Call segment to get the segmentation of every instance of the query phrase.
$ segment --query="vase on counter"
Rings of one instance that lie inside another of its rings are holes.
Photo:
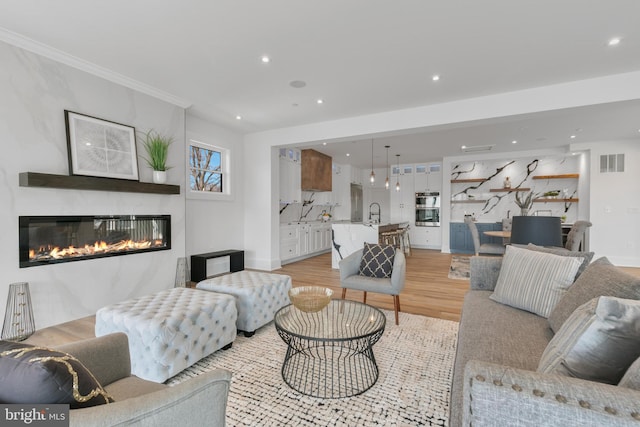
[[[521,216],[528,216],[529,210],[528,208],[521,208]]]

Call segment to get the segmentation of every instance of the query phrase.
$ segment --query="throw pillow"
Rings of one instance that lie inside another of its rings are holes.
[[[591,300],[577,309],[567,320],[555,336],[551,339],[542,356],[537,371],[544,373],[551,373],[611,384],[618,384],[629,367],[640,355],[640,301],[604,296]]]
[[[387,278],[391,277],[395,255],[395,247],[391,245],[370,244],[365,242],[364,245],[363,254],[359,269],[359,275],[377,278]]]
[[[601,296],[611,296],[628,299],[640,299],[640,278],[632,275],[611,264],[606,257],[602,257],[590,264],[584,272],[558,303],[548,318],[549,325],[554,332],[558,331],[566,320],[576,308],[594,298]]]
[[[576,280],[584,271],[590,263],[594,255],[594,252],[590,252],[570,251],[564,248],[544,247],[529,243],[526,247],[527,249],[541,252],[550,253],[556,255],[562,256],[582,258],[582,263],[576,274]]]
[[[621,387],[630,388],[636,390],[640,390],[640,357],[632,363],[632,364],[627,370],[625,374],[621,380],[617,385]]]
[[[507,246],[494,292],[490,297],[494,301],[514,307],[532,312],[546,318],[574,280],[577,271],[581,263],[580,258],[566,257],[514,247]]]
[[[70,404],[71,409],[93,406],[113,402],[113,400],[83,364],[73,356],[66,353],[42,347],[37,347],[26,344],[4,341],[0,341],[0,378],[2,378],[2,387],[0,387],[0,403],[33,403],[56,404]]]

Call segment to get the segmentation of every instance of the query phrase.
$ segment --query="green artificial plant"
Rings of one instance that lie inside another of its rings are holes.
[[[171,168],[166,165],[168,154],[169,146],[174,142],[172,137],[165,136],[153,130],[149,130],[146,134],[143,134],[142,143],[147,155],[144,159],[151,168],[155,171],[165,171]]]

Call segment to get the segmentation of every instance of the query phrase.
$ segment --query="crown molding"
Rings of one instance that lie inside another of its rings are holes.
[[[64,52],[60,50],[0,27],[0,40],[20,48],[102,78],[172,104],[185,109],[189,108],[192,104],[191,102],[146,84],[113,71]]]

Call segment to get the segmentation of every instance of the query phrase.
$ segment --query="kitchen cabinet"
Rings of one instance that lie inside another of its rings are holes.
[[[412,247],[431,249],[441,249],[442,240],[441,231],[441,227],[419,227],[411,226],[409,230],[409,234]]]
[[[453,253],[466,253],[473,254],[475,250],[471,233],[466,223],[452,223],[450,225],[450,251]],[[484,235],[484,231],[498,231],[502,229],[502,223],[493,222],[491,223],[476,223],[480,238],[481,243],[491,243],[502,244],[502,239],[497,237],[492,237]]]
[[[414,182],[413,165],[402,165],[391,167],[390,186],[390,221],[393,223],[409,222],[413,224],[415,220],[415,197]],[[396,183],[400,183],[400,190],[396,192]]]
[[[415,183],[414,188],[415,192],[442,192],[442,176],[441,165],[438,163],[430,163],[428,164],[416,164],[414,172],[414,181]]]
[[[301,173],[300,150],[290,149],[280,149],[279,166],[279,179],[280,203],[300,203],[302,199],[301,190]]]
[[[362,173],[362,169],[352,166],[350,167],[351,179],[350,183],[363,185]]]
[[[281,262],[303,259],[330,250],[331,246],[331,223],[317,222],[319,223],[293,223],[280,225],[280,258]]]

